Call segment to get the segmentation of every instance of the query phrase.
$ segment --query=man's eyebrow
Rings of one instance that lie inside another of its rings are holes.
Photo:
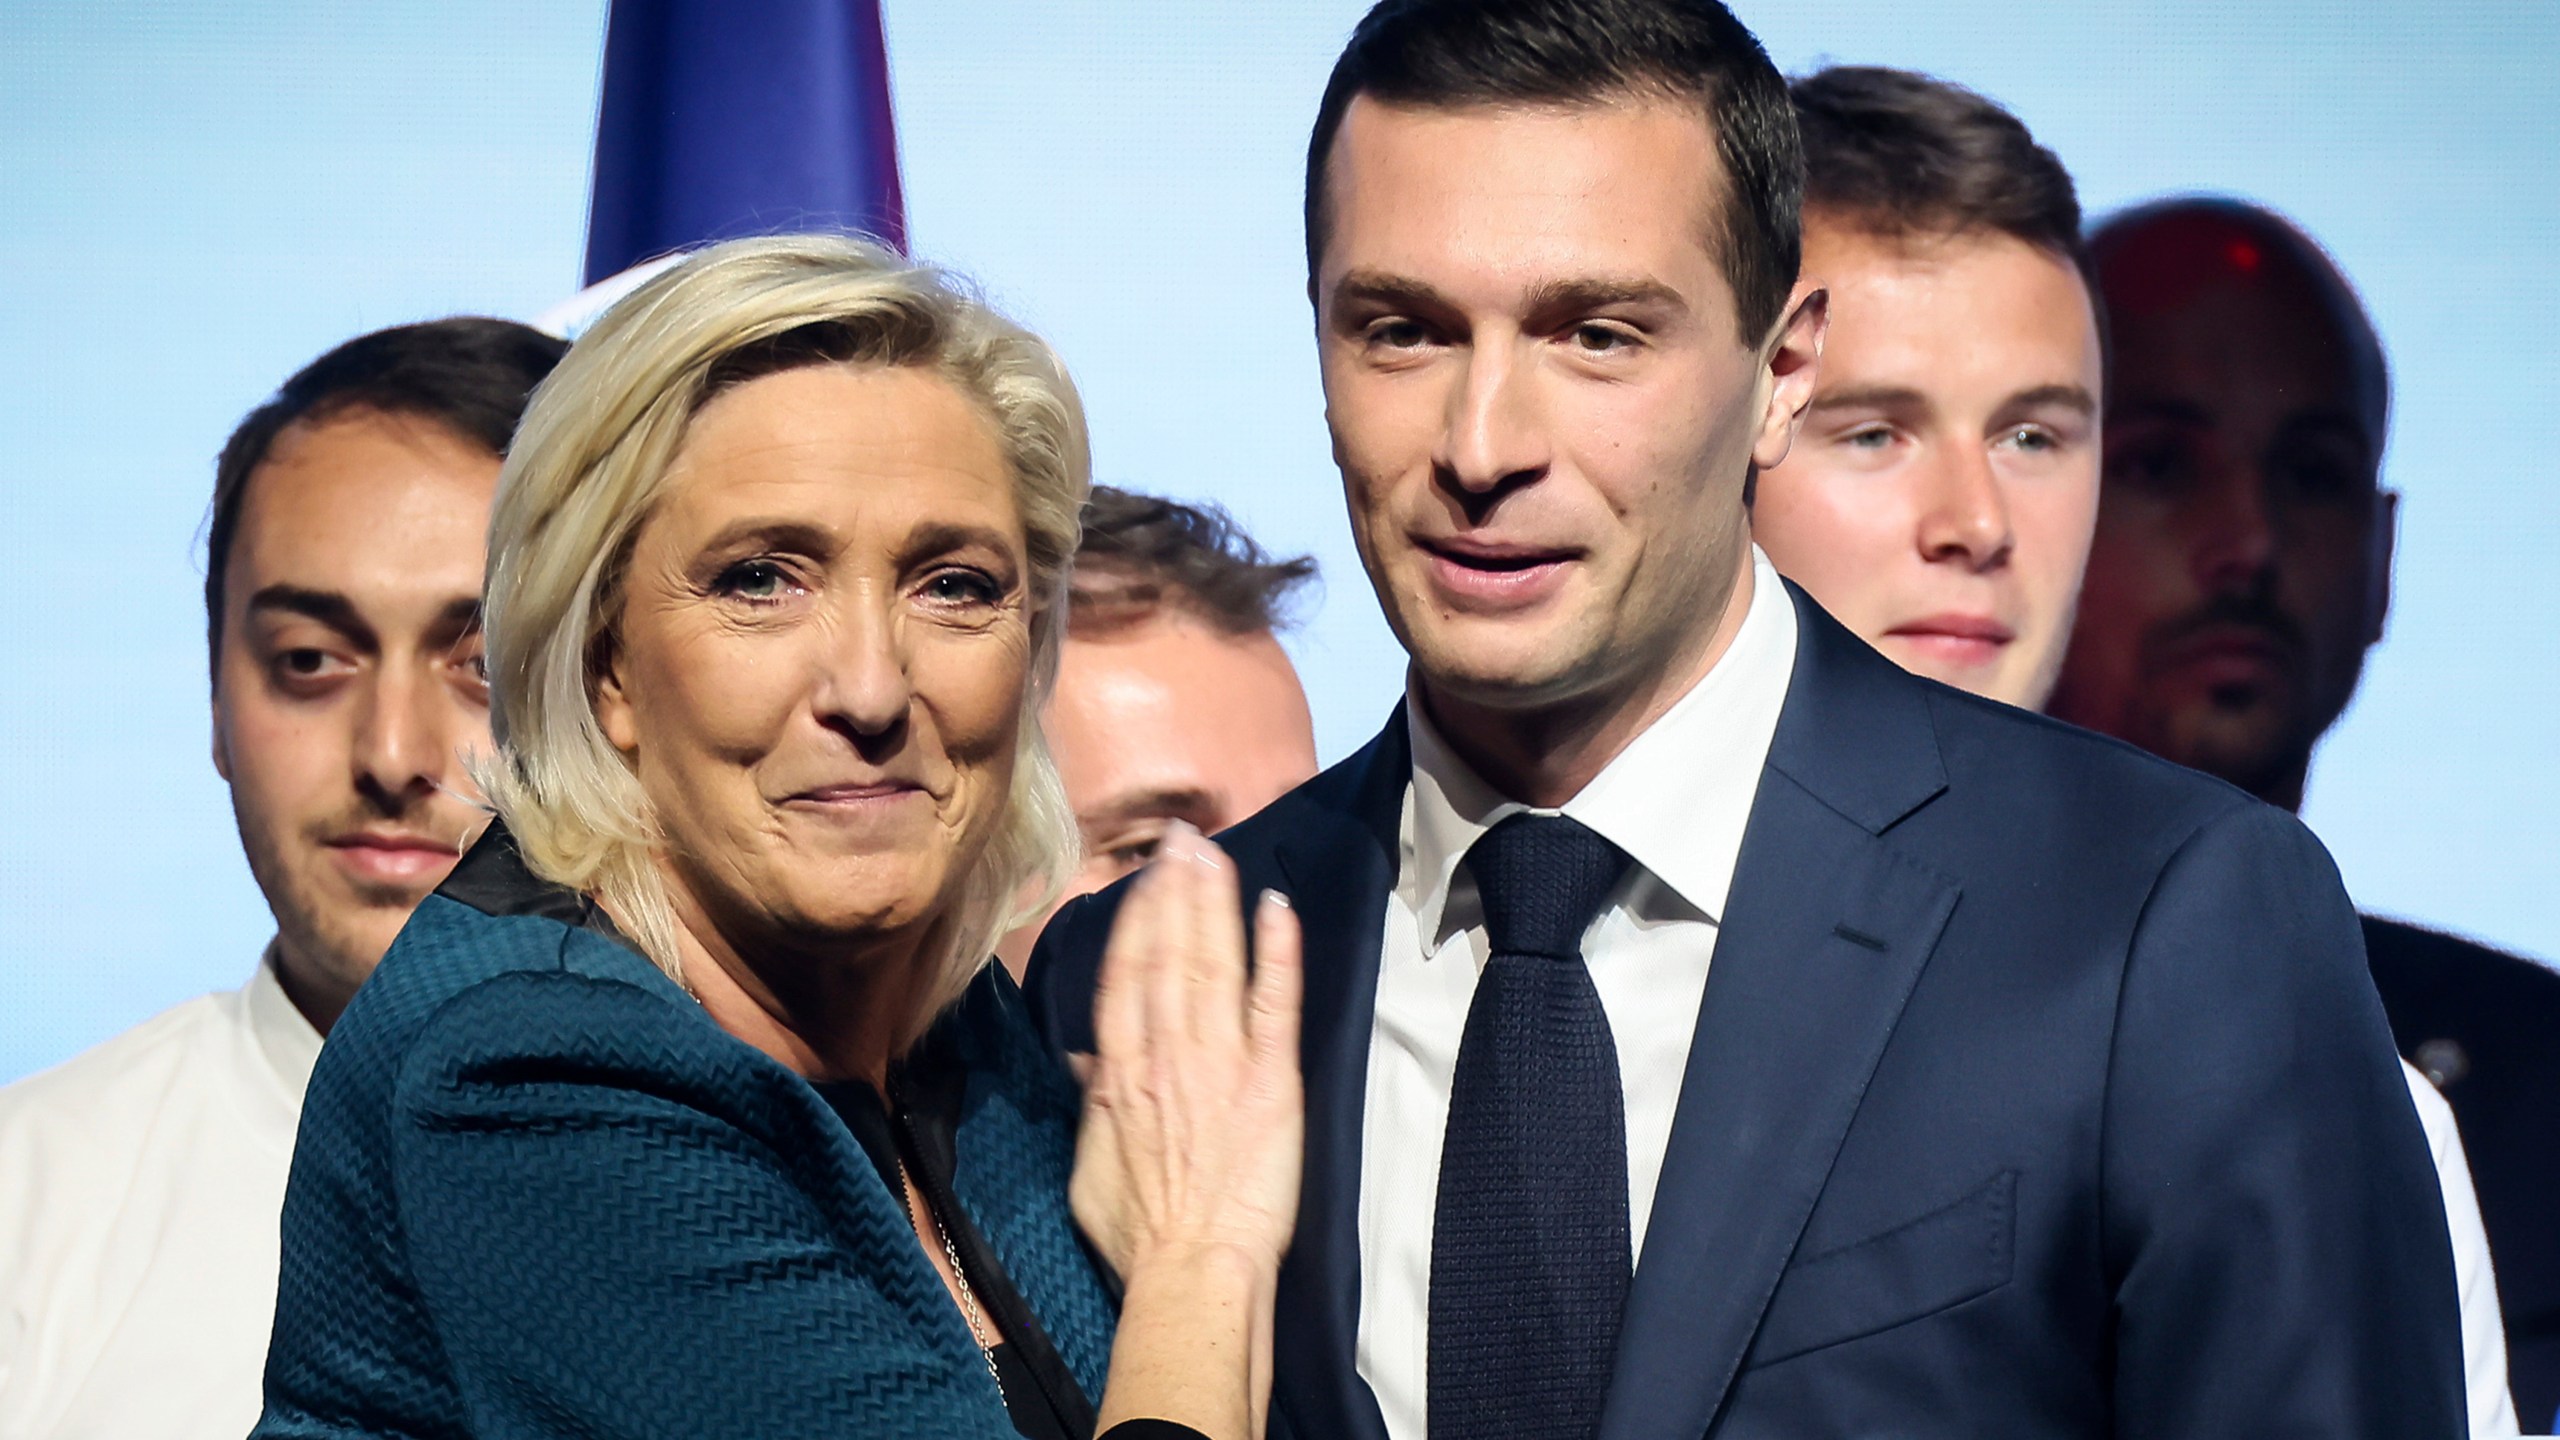
[[[1361,301],[1402,310],[1421,309],[1439,310],[1448,308],[1448,302],[1436,289],[1419,280],[1372,269],[1354,269],[1346,273],[1334,287],[1333,296],[1336,303]]]
[[[2116,401],[2109,412],[2110,421],[2140,420],[2165,422],[2208,428],[2214,423],[2213,417],[2201,406],[2193,402],[2170,398],[2145,397],[2136,399]]]
[[[1929,401],[1920,391],[1908,387],[1881,385],[1851,386],[1817,395],[1808,408],[1813,412],[1848,410],[1886,410],[1903,411],[1926,408]]]
[[[2075,384],[2057,383],[2031,387],[2010,397],[2004,408],[2055,407],[2076,411],[2084,417],[2098,414],[2098,401],[2086,388]]]
[[[465,596],[449,600],[438,613],[430,628],[430,636],[448,642],[470,636],[481,628],[484,607],[478,596]]]
[[[1543,282],[1530,290],[1528,310],[1533,314],[1575,313],[1619,307],[1654,306],[1686,311],[1686,300],[1673,288],[1654,280],[1586,277]]]
[[[1194,787],[1166,787],[1113,796],[1085,817],[1089,822],[1115,823],[1147,818],[1187,818],[1208,813],[1213,804],[1213,798],[1207,791]]]
[[[339,593],[280,583],[268,585],[251,594],[246,607],[248,614],[278,612],[307,618],[335,630],[357,643],[370,646],[379,644],[378,634],[348,597]],[[476,613],[478,601],[470,602]]]

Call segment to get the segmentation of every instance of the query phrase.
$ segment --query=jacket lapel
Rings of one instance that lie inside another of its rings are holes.
[[[1360,1296],[1359,1197],[1367,1064],[1385,905],[1397,871],[1401,813],[1411,765],[1402,706],[1381,734],[1362,751],[1304,794],[1313,810],[1286,818],[1273,849],[1304,928],[1305,980],[1302,1039],[1307,1138],[1299,1223],[1281,1273],[1276,1320],[1274,1410],[1302,1440],[1387,1440],[1376,1400],[1356,1371],[1356,1343]]]
[[[1699,1013],[1676,1117],[1623,1329],[1601,1440],[1695,1440],[1713,1423],[1817,1199],[1886,1043],[1958,897],[1957,887],[1879,837],[1946,785],[1925,690],[1797,594],[1800,636],[1794,677],[1752,811]]]

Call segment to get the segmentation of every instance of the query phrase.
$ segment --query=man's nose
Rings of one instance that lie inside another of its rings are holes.
[[[2014,548],[2015,538],[2006,498],[1988,453],[1978,446],[1961,445],[1944,448],[1925,471],[1916,540],[1923,558],[1934,563],[1957,563],[1977,572],[1990,570],[2006,562]]]
[[[2273,564],[2277,553],[2277,525],[2264,480],[2251,466],[2233,465],[2220,468],[2198,492],[2189,509],[2188,547],[2197,582],[2209,593],[2241,592],[2253,588]]]
[[[408,667],[385,664],[377,674],[358,719],[353,756],[358,787],[386,808],[395,809],[423,800],[458,772],[458,747],[463,743],[460,704],[437,678],[412,673]]]
[[[1468,351],[1463,372],[1453,392],[1434,466],[1446,484],[1470,496],[1488,498],[1544,474],[1552,457],[1537,400],[1533,371],[1506,345],[1480,343]]]

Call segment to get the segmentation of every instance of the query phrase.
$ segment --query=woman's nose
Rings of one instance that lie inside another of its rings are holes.
[[[899,626],[889,607],[866,595],[844,605],[819,656],[813,700],[821,720],[839,725],[858,737],[878,738],[893,733],[906,721],[913,698],[913,688]]]

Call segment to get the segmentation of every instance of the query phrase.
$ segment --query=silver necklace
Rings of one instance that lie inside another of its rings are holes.
[[[986,1322],[963,1264],[949,1233],[949,1229],[927,1199],[920,1207],[933,1224],[952,1272],[961,1299],[964,1318],[1002,1404],[1009,1410],[1009,1402],[994,1354],[994,1347],[988,1339],[993,1327]],[[901,1185],[911,1205],[916,1202],[916,1191],[909,1178],[902,1158],[899,1163]]]

